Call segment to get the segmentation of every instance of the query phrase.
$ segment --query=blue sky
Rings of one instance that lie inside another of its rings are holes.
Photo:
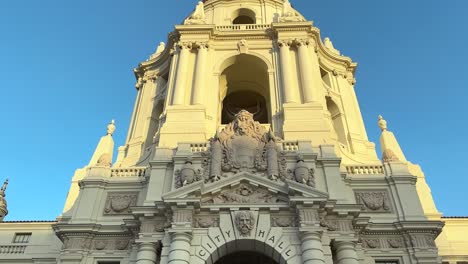
[[[133,68],[150,55],[160,41],[166,41],[167,33],[194,8],[196,1],[125,0],[75,1],[47,0],[17,0],[0,2],[0,137],[3,141],[0,148],[0,180],[10,177],[7,198],[10,213],[6,220],[52,220],[61,213],[74,170],[87,164],[100,137],[105,134],[105,127],[111,119],[116,118],[118,132],[113,136],[117,146],[124,143],[135,96]],[[379,130],[376,124],[378,114],[383,114],[399,141],[408,159],[421,165],[426,174],[439,210],[450,216],[468,215],[468,207],[465,202],[468,176],[464,168],[468,146],[466,137],[467,123],[468,76],[466,64],[468,60],[468,18],[465,13],[468,8],[468,2],[464,0],[437,1],[433,0],[355,1],[329,0],[325,1],[293,0],[293,5],[307,18],[314,21],[321,30],[323,38],[329,36],[337,49],[359,63],[356,90],[370,139],[378,144]]]

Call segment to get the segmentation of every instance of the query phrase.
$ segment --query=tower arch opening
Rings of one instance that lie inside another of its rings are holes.
[[[336,133],[336,137],[337,141],[347,147],[347,143],[345,127],[344,117],[338,106],[333,100],[333,99],[327,96],[326,99],[327,107],[328,111],[330,114],[331,123],[334,131]]]
[[[258,57],[251,55],[242,54],[230,58],[225,61],[222,66],[222,71],[220,78],[220,119],[221,124],[227,124],[233,120],[236,113],[243,109],[248,111],[254,115],[254,120],[264,124],[270,123],[271,119],[270,90],[268,71],[267,65]]]
[[[233,12],[232,17],[232,24],[256,24],[256,16],[255,12],[250,9],[244,8],[240,8]]]

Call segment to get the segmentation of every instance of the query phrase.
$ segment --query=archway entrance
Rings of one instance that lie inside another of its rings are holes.
[[[241,252],[236,252],[225,256],[218,260],[215,264],[279,264],[279,263],[268,257],[260,253],[248,251],[239,251]]]

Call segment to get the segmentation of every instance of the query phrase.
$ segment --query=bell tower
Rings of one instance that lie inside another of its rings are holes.
[[[386,121],[380,116],[382,160],[378,159],[374,144],[369,142],[354,89],[357,64],[337,50],[330,39],[321,37],[319,29],[294,9],[288,0],[207,0],[197,4],[193,12],[169,34],[167,43],[160,43],[153,55],[135,69],[137,97],[125,144],[118,149],[117,160],[113,164],[112,157],[116,124],[112,121],[101,139],[89,164],[75,173],[63,214],[54,226],[54,231],[67,245],[60,255],[68,263],[82,263],[87,256],[90,263],[112,254],[115,259],[125,259],[124,263],[151,264],[160,263],[225,264],[234,259],[243,259],[247,263],[303,263],[371,264],[380,263],[441,263],[434,241],[443,226],[421,169],[407,160],[394,133],[388,130]]]
[[[140,165],[148,161],[156,147],[175,148],[178,143],[205,142],[232,120],[237,112],[244,109],[254,114],[254,119],[273,131],[279,137],[289,141],[310,141],[315,145],[327,143],[335,145],[336,151],[345,163],[378,163],[374,145],[368,139],[354,90],[356,64],[339,52],[328,38],[322,41],[319,30],[292,7],[289,1],[275,0],[247,2],[243,1],[210,0],[198,3],[192,14],[185,19],[183,24],[175,26],[175,31],[169,34],[168,44],[161,43],[149,60],[140,64],[135,70],[138,93],[126,144],[120,148],[116,166]]]

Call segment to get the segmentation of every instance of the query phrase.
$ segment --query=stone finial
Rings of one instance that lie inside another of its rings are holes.
[[[112,120],[108,125],[106,135],[101,137],[101,138],[88,165],[91,166],[103,166],[108,167],[112,164],[112,160],[114,149],[114,142],[112,136],[116,129],[115,120]]]
[[[2,222],[4,218],[8,213],[7,207],[7,203],[5,198],[5,194],[9,179],[6,179],[1,189],[0,190],[0,222]]]
[[[150,59],[152,59],[156,57],[160,54],[165,50],[165,44],[164,42],[160,42],[155,52],[155,53],[150,56]]]
[[[290,0],[285,0],[283,4],[282,16],[280,18],[280,22],[296,22],[305,21],[305,19],[294,9],[289,1]]]
[[[326,37],[324,40],[324,46],[333,53],[334,53],[338,55],[342,54],[340,52],[340,51],[335,48],[332,41],[331,42],[330,38]]]
[[[7,179],[6,179],[1,189],[0,193],[4,196],[4,194],[6,190],[9,180]]]
[[[196,7],[194,12],[184,21],[184,24],[188,25],[189,24],[206,24],[206,18],[204,8],[204,3],[201,1],[199,1]]]
[[[385,162],[405,162],[407,161],[405,156],[395,136],[392,132],[388,130],[387,125],[387,121],[380,114],[378,124],[381,130],[380,142],[382,154],[382,160]]]
[[[382,117],[384,116],[380,115],[379,115],[378,119],[379,117],[378,126],[380,127],[381,131],[387,131],[387,121]]]
[[[107,135],[108,135],[112,136],[115,131],[116,127],[115,124],[115,120],[113,120],[108,124],[107,129]]]

